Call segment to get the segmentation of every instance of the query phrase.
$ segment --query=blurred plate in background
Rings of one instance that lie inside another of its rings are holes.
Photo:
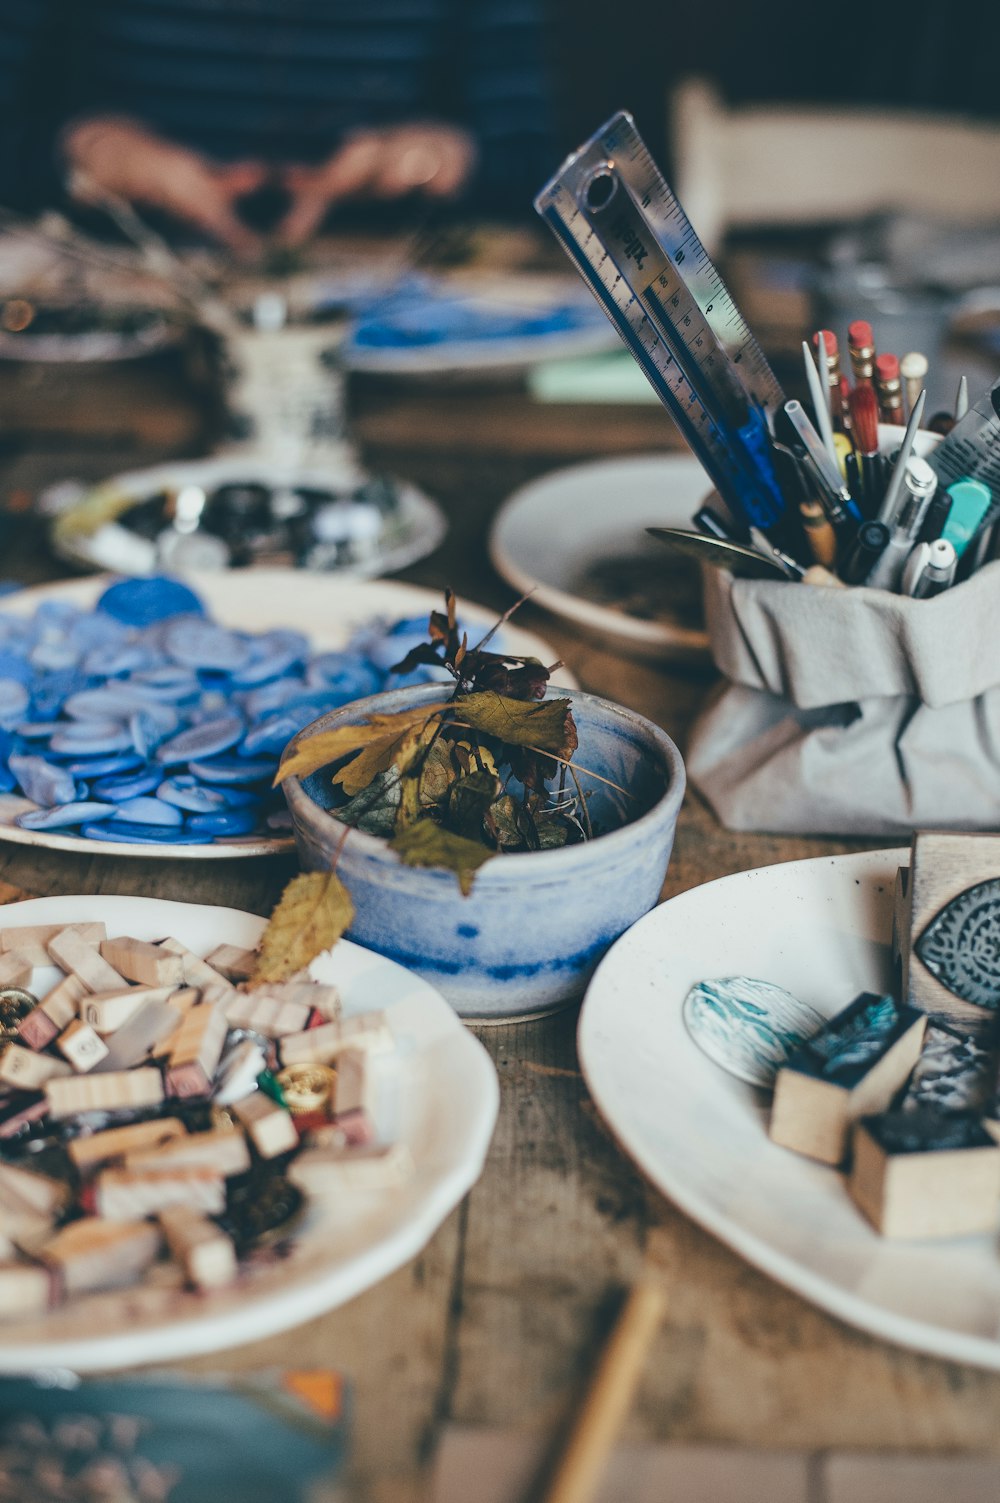
[[[700,463],[686,453],[632,456],[586,463],[552,473],[517,490],[497,514],[490,538],[491,558],[499,573],[521,593],[532,591],[532,601],[604,643],[639,656],[661,659],[701,659],[707,656],[708,640],[702,618],[700,572],[692,562],[672,555],[644,532],[648,526],[691,527],[691,518],[712,487]]]

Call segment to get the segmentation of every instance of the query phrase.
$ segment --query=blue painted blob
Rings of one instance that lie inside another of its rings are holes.
[[[462,938],[474,938],[478,936],[480,932],[478,926],[467,924],[459,924],[457,927],[457,935]]]
[[[108,587],[98,599],[96,609],[127,625],[144,626],[183,613],[204,614],[204,607],[196,594],[185,585],[174,579],[162,576],[154,576],[147,578],[121,580]]]

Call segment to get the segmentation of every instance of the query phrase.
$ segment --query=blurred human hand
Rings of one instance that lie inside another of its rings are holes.
[[[202,231],[246,259],[260,253],[262,241],[236,214],[236,200],[258,189],[268,176],[269,168],[259,163],[220,164],[188,148],[160,138],[136,121],[112,116],[90,118],[75,122],[62,135],[62,149],[70,171],[69,192],[81,202],[99,203],[102,190],[131,202],[161,209]]]
[[[277,227],[277,236],[285,245],[300,245],[314,234],[331,208],[347,198],[368,197],[391,200],[417,191],[435,199],[453,197],[467,181],[475,164],[476,150],[472,137],[462,129],[445,125],[415,124],[383,129],[367,129],[356,132],[324,162],[314,167],[290,167],[283,176],[293,202],[282,224]]]

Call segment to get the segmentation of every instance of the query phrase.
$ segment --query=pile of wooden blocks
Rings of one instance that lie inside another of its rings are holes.
[[[188,1286],[201,1291],[231,1284],[240,1274],[237,1250],[225,1227],[228,1184],[266,1164],[308,1196],[339,1195],[347,1187],[394,1187],[413,1169],[404,1147],[379,1141],[375,1098],[394,1064],[396,1044],[384,1012],[343,1017],[338,991],[308,978],[249,988],[256,955],[224,944],[203,959],[171,937],[154,942],[108,935],[100,922],[0,930],[0,1008],[7,1036],[0,1064],[0,1318],[37,1314],[67,1296],[125,1285],[139,1279],[166,1249],[179,1265]],[[28,992],[36,967],[60,967],[64,977],[40,1000]],[[24,1142],[61,1153],[59,1175],[34,1170]]]

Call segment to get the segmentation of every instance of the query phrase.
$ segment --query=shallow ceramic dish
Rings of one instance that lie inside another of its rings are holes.
[[[187,573],[184,579],[203,601],[211,618],[228,628],[259,633],[275,628],[295,628],[307,634],[316,652],[342,650],[357,631],[376,622],[425,617],[442,606],[442,593],[394,581],[360,581],[289,569],[253,569]],[[219,838],[203,845],[98,842],[63,830],[33,831],[13,824],[16,815],[31,806],[19,795],[0,795],[0,842],[108,856],[123,856],[145,860],[202,860],[244,858],[290,852],[293,838],[283,834]],[[113,580],[111,575],[92,576],[28,589],[0,598],[0,613],[33,614],[44,601],[59,601],[90,608]],[[539,637],[505,622],[502,635],[507,650],[551,662],[557,654]],[[496,622],[496,612],[470,602],[458,601],[459,620],[484,635]],[[574,687],[577,681],[564,669],[557,669],[553,682]]]
[[[340,988],[346,1013],[386,1008],[399,1049],[401,1076],[398,1137],[410,1147],[418,1172],[405,1185],[390,1192],[346,1191],[336,1205],[313,1202],[288,1244],[286,1256],[243,1268],[238,1283],[228,1289],[203,1294],[152,1284],[76,1298],[42,1317],[0,1324],[0,1372],[61,1367],[79,1371],[121,1367],[206,1353],[271,1336],[334,1308],[388,1275],[418,1253],[479,1176],[497,1117],[497,1077],[486,1052],[432,987],[400,966],[343,941],[312,963],[311,974]],[[249,948],[256,944],[265,920],[233,909],[129,897],[88,895],[46,898],[10,905],[2,911],[5,925],[30,925],[104,920],[109,931],[151,940],[170,934],[202,956],[221,942]],[[57,971],[34,973],[39,987],[55,983]]]
[[[93,487],[54,519],[50,541],[56,554],[74,565],[129,574],[147,574],[161,567],[153,560],[150,541],[129,530],[128,511],[150,498],[189,485],[211,491],[226,485],[253,483],[276,489],[287,487],[323,490],[350,489],[356,482],[318,464],[310,467],[285,464],[256,455],[234,453],[212,458],[169,462],[145,470],[122,473]],[[448,526],[441,508],[412,484],[393,480],[395,508],[387,515],[378,543],[365,558],[345,567],[324,569],[322,577],[370,578],[406,567],[432,552],[444,538]]]
[[[891,985],[891,930],[895,872],[910,854],[904,848],[786,863],[733,875],[686,892],[647,915],[609,952],[590,985],[579,1022],[581,1067],[595,1102],[623,1148],[666,1196],[749,1262],[837,1317],[894,1343],[1000,1371],[1000,1255],[995,1234],[926,1242],[881,1239],[850,1200],[840,1173],[772,1144],[766,1134],[769,1096],[727,1074],[702,1053],[685,1029],[681,1005],[690,986],[702,978],[742,974],[768,979],[830,1016],[863,990],[886,991]]]
[[[335,867],[352,894],[357,915],[349,932],[356,941],[406,964],[437,986],[463,1017],[488,1022],[545,1014],[576,1000],[606,948],[657,901],[668,864],[685,784],[684,766],[674,742],[652,722],[598,697],[569,691],[580,741],[573,763],[631,791],[628,821],[622,823],[622,796],[580,773],[583,788],[593,791],[589,806],[592,821],[609,829],[594,840],[556,850],[498,856],[478,869],[470,896],[462,898],[455,875],[444,870],[405,867],[380,839],[346,827],[328,812],[335,799],[329,768],[284,783],[301,862],[306,870],[328,869],[338,851]],[[301,739],[344,723],[355,723],[374,712],[388,713],[441,700],[444,691],[431,686],[376,695],[319,719],[290,743],[286,757]]]
[[[490,536],[490,556],[497,571],[521,593],[532,591],[532,601],[590,636],[637,656],[666,660],[707,660],[708,638],[702,622],[700,578],[697,566],[672,556],[644,532],[647,526],[691,527],[691,519],[711,486],[700,463],[687,454],[652,454],[609,459],[572,466],[528,483],[508,498],[497,515]]]

